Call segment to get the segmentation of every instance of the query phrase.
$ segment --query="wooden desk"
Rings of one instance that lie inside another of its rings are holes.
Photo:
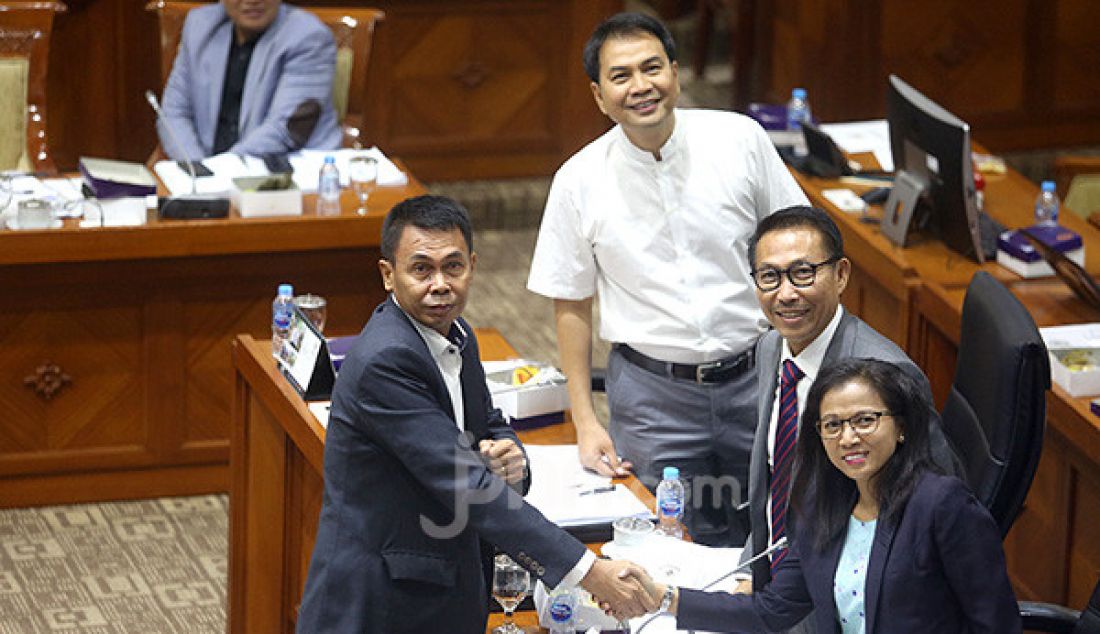
[[[7,507],[226,491],[228,484],[231,361],[228,343],[236,332],[270,337],[270,305],[278,282],[292,282],[297,291],[321,294],[329,300],[329,333],[353,334],[384,294],[376,270],[381,222],[390,207],[403,198],[426,191],[416,180],[402,188],[379,188],[370,200],[370,215],[356,216],[354,196],[346,191],[341,216],[317,217],[312,196],[307,196],[302,217],[149,222],[145,226],[83,229],[70,219],[64,228],[48,231],[0,231],[0,283],[5,299],[0,308],[0,333],[4,351],[0,359],[0,506]]]
[[[1100,472],[1100,418],[1089,411],[1089,398],[1073,398],[1055,384],[1047,396],[1047,425],[1042,458],[1024,509],[1004,542],[1010,574],[1020,599],[1049,601],[1078,608],[1086,604],[1100,572]],[[915,361],[929,372],[938,401],[942,401],[950,386],[958,344],[961,311],[966,288],[924,283],[916,293],[915,326],[919,347],[912,352]],[[1026,305],[1039,326],[1100,321],[1100,313],[1080,301],[1059,281],[1049,278],[1012,283],[1009,288]]]
[[[323,454],[325,431],[296,393],[276,369],[266,340],[258,341],[248,334],[236,337],[231,348],[236,376],[233,411],[230,506],[229,633],[293,633],[297,607],[303,590],[315,539],[323,492]],[[555,444],[576,442],[573,425],[565,423],[518,434],[526,444]],[[484,359],[507,359],[517,355],[496,330],[478,330],[479,346]],[[634,477],[622,481],[652,509],[653,495]],[[538,622],[533,614],[517,614],[517,623],[533,627]],[[493,614],[489,626],[499,625],[500,616]]]
[[[853,263],[851,281],[842,299],[845,307],[907,351],[910,347],[914,294],[923,282],[933,282],[948,286],[965,286],[977,270],[985,270],[1003,283],[1012,283],[1022,278],[991,261],[981,265],[949,249],[941,242],[928,236],[915,236],[912,244],[904,248],[896,246],[880,233],[879,225],[862,222],[859,214],[849,214],[841,211],[825,199],[821,192],[828,188],[847,187],[861,194],[871,187],[844,185],[835,180],[807,176],[791,170],[813,204],[828,211],[839,227],[844,239],[846,253]],[[986,212],[1009,228],[1032,225],[1034,201],[1039,189],[1020,174],[1010,170],[1007,174],[986,176]],[[1093,274],[1100,274],[1100,234],[1083,219],[1072,213],[1064,213],[1061,218],[1061,223],[1084,236],[1087,256],[1086,268]],[[872,206],[871,216],[882,217],[882,206]]]

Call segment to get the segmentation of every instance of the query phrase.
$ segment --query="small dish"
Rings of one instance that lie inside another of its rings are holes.
[[[25,230],[42,230],[57,229],[63,226],[62,220],[58,219],[52,219],[51,223],[44,227],[23,228],[19,225],[17,216],[11,216],[6,219],[6,225],[9,229],[22,231]]]

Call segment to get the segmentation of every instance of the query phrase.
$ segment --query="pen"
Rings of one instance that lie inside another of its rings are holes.
[[[615,491],[615,485],[611,484],[613,485],[586,490],[578,494],[581,496],[610,492]]]

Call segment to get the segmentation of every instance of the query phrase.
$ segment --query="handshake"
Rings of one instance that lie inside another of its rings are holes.
[[[665,592],[665,586],[656,583],[642,567],[630,561],[598,559],[580,583],[592,596],[605,612],[620,620],[635,618],[658,610]]]

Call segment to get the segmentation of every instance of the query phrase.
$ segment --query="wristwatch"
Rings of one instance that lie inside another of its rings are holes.
[[[667,613],[671,607],[675,594],[674,587],[670,585],[667,585],[658,609],[658,613]]]

